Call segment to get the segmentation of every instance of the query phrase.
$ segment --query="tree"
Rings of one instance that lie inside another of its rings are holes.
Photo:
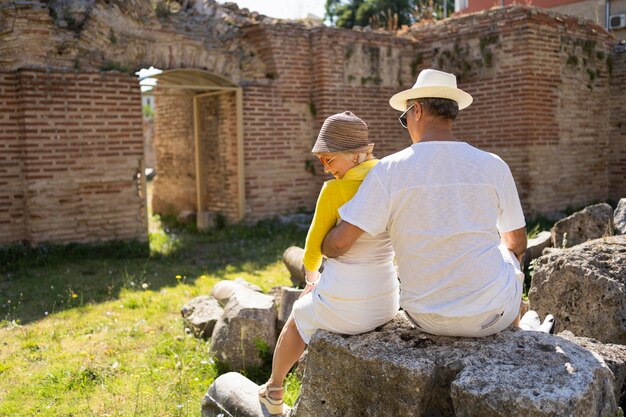
[[[370,26],[374,28],[382,27],[391,30],[396,30],[403,25],[411,25],[423,21],[444,18],[444,1],[447,2],[447,16],[454,12],[454,0],[326,0],[326,18],[333,24],[340,27],[351,28],[355,26]]]

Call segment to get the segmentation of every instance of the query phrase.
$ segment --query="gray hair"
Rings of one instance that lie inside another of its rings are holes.
[[[459,107],[457,102],[453,100],[442,98],[420,98],[408,100],[408,105],[414,104],[417,102],[423,107],[425,112],[435,117],[454,121],[457,116],[459,111]]]

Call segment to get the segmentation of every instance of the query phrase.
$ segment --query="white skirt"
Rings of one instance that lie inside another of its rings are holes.
[[[393,263],[389,262],[382,265],[364,265],[346,264],[330,258],[326,263],[319,284],[309,293],[294,303],[292,312],[297,327],[304,342],[308,344],[312,335],[319,329],[326,330],[342,334],[357,334],[370,331],[392,319],[399,309],[399,296],[398,281]]]

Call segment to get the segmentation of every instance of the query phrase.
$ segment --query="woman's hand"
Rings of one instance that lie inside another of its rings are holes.
[[[306,286],[298,298],[300,299],[301,298],[313,290],[314,286],[312,285],[306,285]]]

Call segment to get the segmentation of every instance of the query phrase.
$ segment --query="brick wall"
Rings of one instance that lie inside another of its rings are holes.
[[[610,184],[609,195],[611,199],[618,200],[621,198],[626,198],[626,104],[625,96],[626,88],[626,52],[617,52],[612,55],[612,70],[610,98],[611,126],[610,134],[611,146],[609,153],[609,174]]]
[[[25,220],[24,197],[25,193],[22,175],[22,164],[23,160],[22,149],[22,133],[21,114],[19,104],[19,92],[17,84],[17,77],[15,73],[0,73],[0,243],[5,242],[19,241],[25,238]]]
[[[421,27],[399,36],[369,31],[357,31],[323,27],[310,28],[290,23],[255,26],[246,30],[245,37],[266,65],[267,74],[244,81],[244,123],[246,218],[253,220],[303,208],[312,209],[323,181],[329,178],[309,151],[326,116],[349,109],[369,123],[371,141],[376,143],[375,155],[382,157],[408,146],[411,139],[397,121],[398,113],[387,102],[394,93],[412,86],[419,71],[425,68],[436,68],[457,74],[461,87],[474,96],[474,105],[460,113],[455,126],[456,136],[480,148],[499,154],[512,168],[525,211],[530,216],[606,199],[618,185],[623,164],[618,156],[622,141],[609,141],[611,127],[606,102],[610,86],[609,66],[610,38],[600,27],[533,8],[512,7],[455,18]],[[237,193],[222,191],[209,194],[223,196],[223,201],[214,209],[224,212]],[[208,178],[233,178],[224,167],[211,164],[213,172]],[[615,111],[613,127],[623,119],[623,112]],[[219,130],[220,141],[228,140]],[[621,91],[614,81],[613,92]]]
[[[474,104],[460,113],[455,126],[456,135],[478,147],[500,155],[511,167],[526,214],[532,216],[608,198],[609,180],[608,176],[609,124],[606,102],[608,91],[608,76],[607,61],[610,38],[598,27],[530,8],[512,7],[452,19],[448,22],[426,26],[412,34],[420,45],[416,50],[416,68],[433,67],[458,74],[461,87],[474,96]]]
[[[259,31],[248,32],[248,39],[259,48],[261,55],[270,63],[266,77],[246,83],[243,96],[246,204],[246,218],[256,219],[294,211],[302,207],[309,209],[314,206],[321,181],[309,171],[307,161],[311,159],[310,151],[314,138],[312,106],[311,53],[308,31],[304,26],[292,24],[282,24]]]
[[[20,114],[19,124],[22,134],[19,138],[22,162],[20,184],[16,177],[16,168],[9,176],[0,171],[0,181],[8,181],[15,196],[20,187],[24,196],[23,204],[0,208],[0,218],[11,217],[11,227],[3,226],[0,244],[23,240],[35,243],[51,241],[58,242],[84,242],[117,239],[146,239],[147,232],[143,209],[144,205],[137,176],[143,154],[141,123],[141,105],[139,88],[134,78],[126,75],[110,73],[93,73],[85,74],[36,70],[21,70],[12,76],[16,81]],[[2,142],[11,146],[11,130],[4,129],[6,136]],[[23,230],[20,234],[5,234],[3,230]]]

